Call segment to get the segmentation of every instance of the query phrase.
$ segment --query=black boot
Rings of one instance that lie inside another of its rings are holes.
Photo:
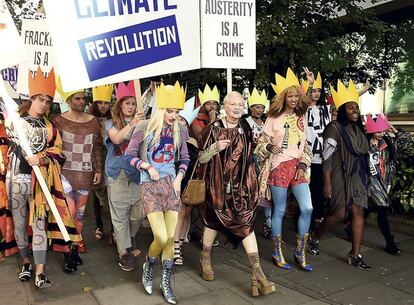
[[[365,263],[361,254],[356,255],[358,256],[353,256],[351,250],[348,255],[348,264],[352,265],[359,269],[366,270],[370,270],[371,268],[370,266]]]
[[[64,254],[64,271],[68,273],[71,273],[77,271],[77,266],[75,262],[71,259],[71,254],[65,253]]]
[[[78,266],[83,264],[83,260],[80,257],[78,253],[78,245],[73,244],[71,248],[71,252],[70,256],[72,261]]]
[[[387,252],[392,255],[397,255],[401,253],[401,251],[397,246],[395,243],[393,234],[392,236],[391,234],[388,239],[387,237],[386,244],[386,245],[384,249]]]

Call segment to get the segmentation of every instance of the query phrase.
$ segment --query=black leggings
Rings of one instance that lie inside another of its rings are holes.
[[[387,243],[392,239],[392,236],[390,231],[387,211],[388,213],[388,207],[384,206],[378,206],[370,205],[368,209],[365,209],[365,218],[367,218],[371,212],[376,212],[377,214],[377,223],[380,230],[384,238]]]

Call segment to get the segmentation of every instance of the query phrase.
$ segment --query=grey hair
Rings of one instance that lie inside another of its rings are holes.
[[[226,105],[226,104],[231,98],[232,97],[239,97],[243,100],[244,100],[242,95],[238,92],[237,91],[233,91],[229,93],[228,93],[225,97],[223,101],[223,104]]]

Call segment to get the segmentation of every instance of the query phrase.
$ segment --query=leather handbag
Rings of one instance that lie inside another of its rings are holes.
[[[205,182],[206,168],[204,171],[202,179],[195,179],[194,176],[198,166],[199,162],[199,157],[198,157],[194,166],[192,173],[188,182],[185,188],[181,197],[182,203],[188,205],[198,205],[205,202],[206,194],[206,187]],[[211,128],[207,139],[203,148],[204,151],[211,135],[211,133],[213,128]]]

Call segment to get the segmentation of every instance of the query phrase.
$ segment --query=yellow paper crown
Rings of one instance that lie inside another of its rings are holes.
[[[259,95],[259,92],[255,87],[252,92],[248,97],[248,103],[249,107],[250,107],[254,105],[262,105],[266,107],[268,103],[266,93],[264,89]]]
[[[276,94],[280,94],[287,88],[293,86],[299,86],[299,81],[295,74],[294,73],[290,68],[288,68],[286,76],[286,78],[276,73],[275,75],[276,85],[272,83],[272,86]]]
[[[113,85],[102,85],[104,86],[100,86],[94,87],[92,89],[93,97],[93,101],[102,101],[110,103],[111,101],[113,89]]]
[[[218,103],[220,102],[220,94],[218,89],[215,85],[212,91],[208,84],[206,84],[204,91],[203,93],[200,89],[199,92],[199,98],[201,105],[202,105],[208,101],[214,101]]]
[[[67,102],[68,98],[74,94],[84,92],[83,89],[76,90],[72,91],[64,91],[62,87],[60,75],[56,75],[56,89],[62,98],[64,102]]]
[[[177,80],[173,86],[166,86],[162,83],[156,89],[156,105],[158,109],[172,108],[177,109],[183,109],[184,107],[186,93],[183,87],[182,87]]]
[[[313,85],[313,89],[322,89],[322,80],[321,75],[318,71],[317,77]],[[302,82],[302,88],[304,89],[305,93],[308,91],[309,85],[308,81],[303,79]]]
[[[337,88],[337,92],[331,85],[330,88],[331,92],[334,103],[337,109],[344,104],[348,102],[354,102],[359,103],[359,93],[352,80],[349,80],[349,84],[348,88],[339,80],[338,79]]]

